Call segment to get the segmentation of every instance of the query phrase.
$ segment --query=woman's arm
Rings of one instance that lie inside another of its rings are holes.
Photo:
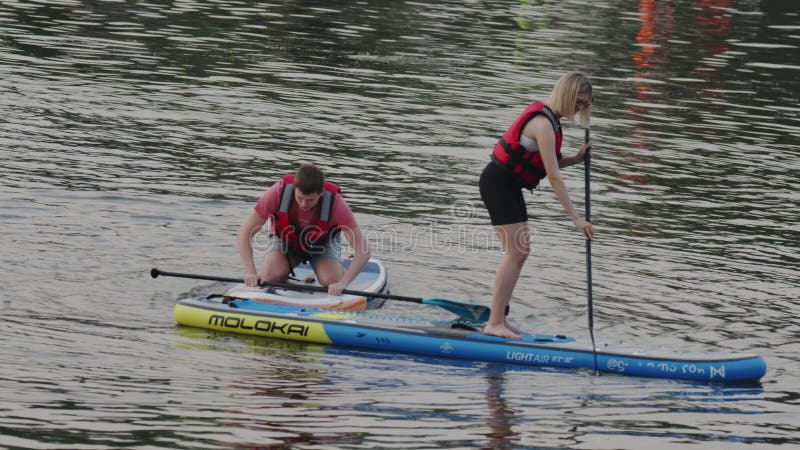
[[[588,150],[591,156],[591,149],[592,145],[590,140],[582,146],[578,153],[572,157],[565,157],[558,161],[560,168],[571,166],[583,162],[584,155]]]
[[[531,126],[539,148],[547,175],[547,177],[555,193],[557,198],[579,232],[585,236],[589,240],[594,233],[594,229],[591,224],[585,221],[576,211],[571,201],[567,191],[559,169],[559,162],[556,156],[554,131],[548,119],[542,115],[538,115],[526,126],[526,130]],[[587,147],[585,144],[581,151],[585,153]],[[580,153],[582,158],[583,153]]]

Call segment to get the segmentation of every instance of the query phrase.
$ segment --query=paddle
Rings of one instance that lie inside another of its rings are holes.
[[[587,277],[587,293],[588,315],[588,325],[592,345],[594,361],[594,371],[598,370],[596,346],[593,331],[593,310],[592,287],[591,250],[591,239],[586,239],[586,255]],[[587,222],[591,222],[590,205],[590,167],[591,159],[590,152],[587,150],[584,155],[585,169],[585,218]],[[586,127],[585,134],[585,142],[588,143],[590,139],[590,130]]]
[[[489,319],[490,308],[482,305],[458,302],[446,299],[420,298],[344,289],[343,294],[363,296],[370,298],[379,298],[425,304],[440,307],[472,322],[485,322]],[[165,276],[237,283],[243,283],[244,279],[225,277],[169,272],[153,268],[150,273],[152,277]],[[327,292],[328,288],[320,286],[307,286],[288,283],[266,282],[262,281],[259,286],[307,292]]]

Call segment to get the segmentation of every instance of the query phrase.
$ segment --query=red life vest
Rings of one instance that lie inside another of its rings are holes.
[[[278,211],[273,217],[274,233],[287,243],[291,249],[304,258],[308,258],[316,251],[320,251],[325,243],[338,232],[337,228],[330,225],[333,202],[337,194],[341,194],[340,186],[325,180],[323,194],[320,200],[320,216],[316,223],[298,231],[296,226],[290,223],[289,216],[290,209],[295,202],[294,197],[294,183],[295,175],[289,174],[283,177],[283,184]]]
[[[514,122],[493,148],[492,159],[495,163],[509,170],[524,188],[531,189],[538,185],[540,180],[547,176],[540,151],[532,152],[526,149],[521,145],[520,140],[524,126],[538,114],[544,114],[552,124],[555,133],[556,153],[557,159],[561,159],[562,132],[560,124],[550,109],[541,102],[534,102],[527,106],[523,112]]]

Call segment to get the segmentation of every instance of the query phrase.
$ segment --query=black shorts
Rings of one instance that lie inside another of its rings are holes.
[[[490,162],[483,171],[480,177],[479,186],[482,199],[489,213],[492,225],[504,225],[524,222],[528,221],[527,209],[524,199],[521,185],[509,171],[493,162]]]

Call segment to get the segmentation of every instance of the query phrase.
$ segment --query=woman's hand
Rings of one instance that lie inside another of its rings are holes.
[[[593,225],[582,218],[578,216],[573,222],[577,230],[583,235],[585,239],[591,240],[595,232]]]
[[[574,157],[576,162],[576,164],[582,162],[583,162],[585,153],[588,151],[591,158],[592,154],[592,141],[587,141],[576,154]]]

